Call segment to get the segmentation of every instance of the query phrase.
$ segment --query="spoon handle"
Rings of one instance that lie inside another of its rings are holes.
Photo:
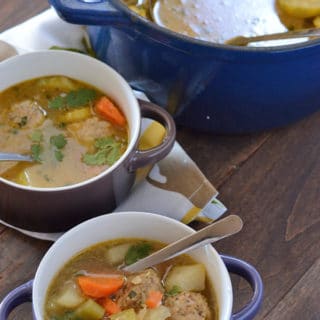
[[[197,232],[187,236],[179,240],[168,245],[162,249],[126,267],[122,268],[122,270],[130,272],[136,272],[152,266],[161,262],[165,261],[190,250],[197,248],[206,244],[212,243],[229,236],[238,232],[242,229],[243,223],[240,217],[235,215],[231,215],[214,223],[204,228]]]
[[[23,161],[32,162],[33,160],[30,156],[26,155],[22,155],[13,153],[8,153],[0,152],[0,161]]]
[[[307,37],[320,37],[320,28],[312,28],[308,29],[296,30],[286,32],[276,33],[250,37],[238,36],[230,39],[225,42],[226,44],[233,45],[244,46],[250,43],[251,42],[268,41],[273,40],[280,40],[296,38]]]

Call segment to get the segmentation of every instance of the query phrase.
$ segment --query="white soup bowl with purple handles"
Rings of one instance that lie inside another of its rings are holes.
[[[160,241],[164,243],[170,243],[196,231],[180,222],[164,216],[149,213],[137,212],[124,212],[103,215],[89,220],[78,225],[67,232],[54,243],[44,256],[36,272],[35,278],[10,292],[3,300],[0,306],[0,320],[7,320],[10,313],[17,305],[28,301],[32,302],[34,316],[34,320],[43,320],[45,303],[47,290],[57,272],[74,256],[81,251],[96,244],[113,239],[122,238],[140,238]],[[246,320],[253,319],[261,305],[263,293],[263,285],[259,274],[254,267],[247,263],[234,257],[219,255],[210,244],[189,253],[195,260],[204,264],[210,281],[214,289],[219,313],[218,320]],[[232,314],[233,296],[232,287],[229,272],[237,274],[249,282],[253,290],[253,296],[249,303],[237,313]]]

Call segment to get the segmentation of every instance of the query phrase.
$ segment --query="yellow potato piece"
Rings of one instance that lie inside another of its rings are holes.
[[[303,18],[307,18],[314,17],[318,15],[320,15],[320,0],[278,0],[279,6],[281,9],[289,15],[294,17]]]
[[[86,119],[91,116],[91,111],[90,107],[85,107],[83,108],[77,109],[70,111],[67,112],[58,117],[58,120],[63,123],[71,123],[81,121]]]
[[[320,16],[316,16],[318,17],[315,17],[313,21],[313,25],[318,28],[320,28]]]
[[[147,12],[145,8],[136,6],[137,5],[130,5],[129,7],[131,10],[144,17],[147,17]]]

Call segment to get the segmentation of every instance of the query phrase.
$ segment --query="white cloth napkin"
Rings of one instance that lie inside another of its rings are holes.
[[[225,206],[217,199],[218,192],[205,177],[180,145],[176,142],[173,149],[168,156],[153,167],[138,171],[137,181],[130,194],[127,198],[115,211],[145,211],[165,215],[188,223],[194,219],[199,219],[210,222],[221,216],[226,210]],[[0,39],[12,44],[20,54],[31,51],[47,49],[53,46],[68,48],[84,49],[82,41],[87,35],[85,27],[66,23],[58,17],[55,11],[51,8],[27,21],[0,34]],[[142,127],[141,141],[143,145],[154,144],[162,140],[162,129],[152,121],[144,119]],[[59,233],[51,234],[26,231],[10,225],[0,220],[4,224],[30,236],[41,239],[55,241],[61,234]],[[135,92],[137,97],[148,99],[142,92]]]

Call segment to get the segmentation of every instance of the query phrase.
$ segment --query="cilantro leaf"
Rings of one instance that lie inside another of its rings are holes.
[[[31,155],[32,159],[33,159],[38,162],[41,162],[42,161],[40,157],[40,153],[42,152],[42,147],[40,143],[36,143],[31,145]]]
[[[62,134],[58,134],[60,135],[51,136],[50,139],[50,143],[58,149],[60,149],[64,148],[64,147],[67,143],[67,141],[64,135]]]
[[[59,150],[55,150],[54,154],[55,154],[56,159],[60,162],[62,161],[64,157],[63,153]]]
[[[167,296],[174,296],[182,292],[181,288],[179,286],[175,285],[174,285],[171,289],[164,294]]]
[[[84,154],[82,160],[85,164],[90,165],[103,165],[108,164],[107,158],[109,151],[107,150],[101,149],[103,150],[98,150],[96,153],[92,154]]]
[[[61,109],[65,106],[64,99],[62,96],[58,96],[53,99],[54,100],[49,101],[48,106],[50,109],[54,109],[56,110]]]
[[[36,130],[32,132],[30,136],[31,140],[34,142],[38,142],[38,143],[42,141],[43,139],[43,135],[41,131],[42,130]]]
[[[125,259],[125,263],[126,265],[130,265],[139,260],[149,255],[153,249],[150,243],[144,242],[142,243],[141,243],[134,245],[131,246],[126,254]]]
[[[78,107],[83,106],[87,104],[91,101],[95,99],[96,95],[96,93],[94,90],[83,88],[80,89],[75,91],[73,91],[69,92],[65,98],[66,104],[70,107]]]
[[[82,88],[75,90],[71,91],[64,96],[58,96],[49,101],[48,106],[51,109],[60,110],[58,109],[68,108],[72,108],[81,107],[89,103],[95,99],[97,94],[98,93],[94,90],[86,88]]]
[[[117,141],[112,137],[103,137],[105,138],[100,138],[95,140],[95,146],[97,149],[96,153],[92,154],[87,153],[83,155],[83,162],[87,164],[88,165],[111,165],[117,161],[120,157],[121,155],[120,151],[121,147],[121,143]]]

